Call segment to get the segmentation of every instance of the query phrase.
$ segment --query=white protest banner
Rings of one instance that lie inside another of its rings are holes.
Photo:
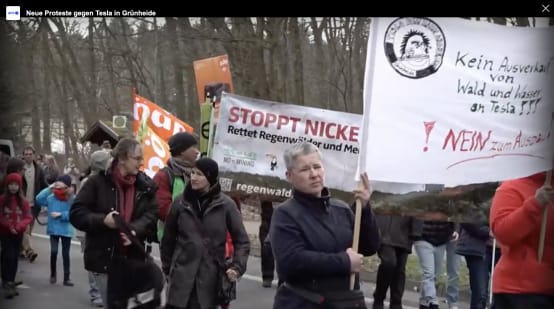
[[[358,134],[362,118],[361,115],[281,103],[260,100],[224,93],[222,99],[218,128],[216,132],[212,158],[218,162],[221,172],[242,173],[222,177],[222,184],[228,183],[224,191],[241,191],[247,194],[258,193],[282,197],[288,197],[290,186],[286,181],[286,167],[283,160],[284,150],[289,146],[301,141],[308,141],[318,146],[322,154],[326,177],[325,183],[327,187],[350,193],[357,186],[353,176],[356,172],[358,157]],[[408,184],[374,183],[374,187],[385,192],[401,193],[422,190],[422,187]],[[259,177],[247,177],[251,175],[265,176],[262,181]],[[255,183],[263,185],[256,187]]]
[[[361,136],[360,170],[367,171],[373,180],[412,183],[430,183],[456,185],[497,181],[521,177],[550,169],[552,165],[553,149],[552,126],[554,118],[553,76],[554,46],[551,42],[554,35],[554,28],[509,27],[457,18],[374,18],[371,22],[364,90],[364,112]]]
[[[218,128],[216,132],[212,158],[218,162],[221,171],[240,172],[255,175],[272,176],[286,181],[286,168],[283,159],[283,152],[289,146],[303,140],[313,143],[321,149],[326,177],[326,186],[350,192],[357,187],[353,176],[357,169],[358,143],[358,134],[361,121],[361,115],[260,100],[224,93],[222,100]]]

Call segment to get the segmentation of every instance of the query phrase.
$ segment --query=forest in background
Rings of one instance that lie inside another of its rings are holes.
[[[192,61],[224,54],[228,54],[235,93],[254,98],[362,114],[364,69],[370,18],[329,17],[317,18],[246,18],[242,17],[222,18],[166,18],[24,18],[19,22],[0,21],[0,111],[0,138],[14,138],[20,150],[24,136],[40,153],[51,153],[52,138],[60,138],[66,146],[66,154],[84,163],[85,155],[77,145],[83,131],[98,119],[110,120],[113,115],[132,115],[132,89],[166,109],[198,130],[200,119],[199,108]],[[513,26],[535,26],[536,18],[473,18],[481,21]],[[548,25],[553,25],[554,21],[551,17]]]

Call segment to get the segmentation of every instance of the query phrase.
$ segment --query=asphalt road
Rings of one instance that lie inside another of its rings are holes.
[[[69,308],[73,309],[92,308],[88,294],[88,285],[87,274],[83,267],[83,262],[79,242],[74,240],[70,251],[71,263],[71,279],[75,283],[75,287],[66,287],[61,284],[62,280],[61,276],[63,272],[61,254],[58,255],[58,284],[49,284],[49,240],[44,231],[44,227],[36,225],[32,244],[35,251],[39,254],[37,260],[32,264],[24,260],[20,260],[17,279],[24,282],[19,288],[20,296],[10,300],[6,299],[1,294],[0,301],[0,309],[27,309],[31,308],[52,309],[62,309]],[[238,299],[231,304],[232,309],[241,308],[270,309],[273,305],[273,299],[276,288],[276,280],[272,288],[262,288],[261,283],[260,259],[251,255],[249,260],[247,272],[238,283]],[[404,309],[417,309],[417,294],[406,290]],[[371,295],[373,290],[373,284],[364,282],[361,287],[366,295]],[[156,246],[152,255],[159,261],[159,253]],[[371,308],[371,298],[366,298],[369,308]],[[459,308],[467,308],[465,304]]]

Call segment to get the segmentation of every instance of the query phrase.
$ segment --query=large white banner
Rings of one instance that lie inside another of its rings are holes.
[[[553,87],[554,53],[554,28],[510,27],[456,18],[376,18],[371,22],[364,91],[364,111],[361,137],[360,170],[366,171],[373,180],[413,183],[430,183],[454,185],[504,180],[521,177],[552,168],[553,148],[552,128],[554,117]]]
[[[283,158],[284,150],[289,146],[303,140],[314,143],[320,150],[322,154],[326,177],[325,183],[328,187],[349,192],[356,188],[356,183],[354,177],[356,171],[359,151],[358,143],[361,120],[361,115],[280,103],[260,100],[225,93],[222,97],[219,122],[216,131],[212,158],[218,162],[221,171],[238,172],[255,175],[270,176],[286,180],[286,168]]]
[[[325,183],[327,187],[347,192],[354,190],[357,185],[354,177],[356,173],[359,153],[359,133],[362,120],[362,115],[254,99],[223,92],[218,126],[216,131],[212,158],[218,162],[222,174],[221,181],[224,191],[237,191],[249,194],[260,194],[284,198],[290,196],[290,186],[286,181],[286,168],[283,158],[284,150],[289,146],[304,140],[317,145],[322,154],[326,177]],[[424,186],[411,184],[379,182],[372,181],[372,190],[395,193],[403,193],[423,190]],[[250,177],[255,174],[259,177]]]

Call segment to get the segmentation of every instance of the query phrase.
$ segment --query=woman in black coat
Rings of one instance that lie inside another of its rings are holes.
[[[236,205],[232,199],[221,192],[218,177],[218,164],[210,158],[203,158],[196,161],[191,173],[191,180],[187,185],[183,194],[173,202],[165,222],[164,235],[161,242],[161,249],[162,269],[168,278],[167,297],[167,308],[206,309],[212,309],[224,304],[217,302],[217,291],[220,272],[218,265],[226,265],[225,273],[230,281],[235,281],[245,272],[250,248],[249,239]],[[233,258],[229,263],[225,263],[225,246],[228,231],[231,235],[234,248]]]
[[[326,299],[332,294],[340,293],[347,294],[350,289],[350,277],[359,273],[362,269],[363,255],[368,256],[374,254],[379,246],[379,233],[375,218],[369,204],[370,189],[367,175],[363,174],[364,189],[355,191],[355,197],[361,200],[363,206],[359,238],[359,252],[354,251],[352,247],[354,235],[354,214],[350,207],[342,201],[330,197],[329,191],[324,185],[325,174],[321,154],[316,146],[306,141],[292,146],[285,151],[284,157],[287,170],[287,178],[293,187],[293,196],[274,210],[270,230],[270,238],[279,277],[284,283],[279,288],[275,297],[273,309],[312,309],[329,308],[324,304],[316,302],[301,291],[307,291],[311,294],[323,295]],[[355,288],[359,289],[358,283]]]

